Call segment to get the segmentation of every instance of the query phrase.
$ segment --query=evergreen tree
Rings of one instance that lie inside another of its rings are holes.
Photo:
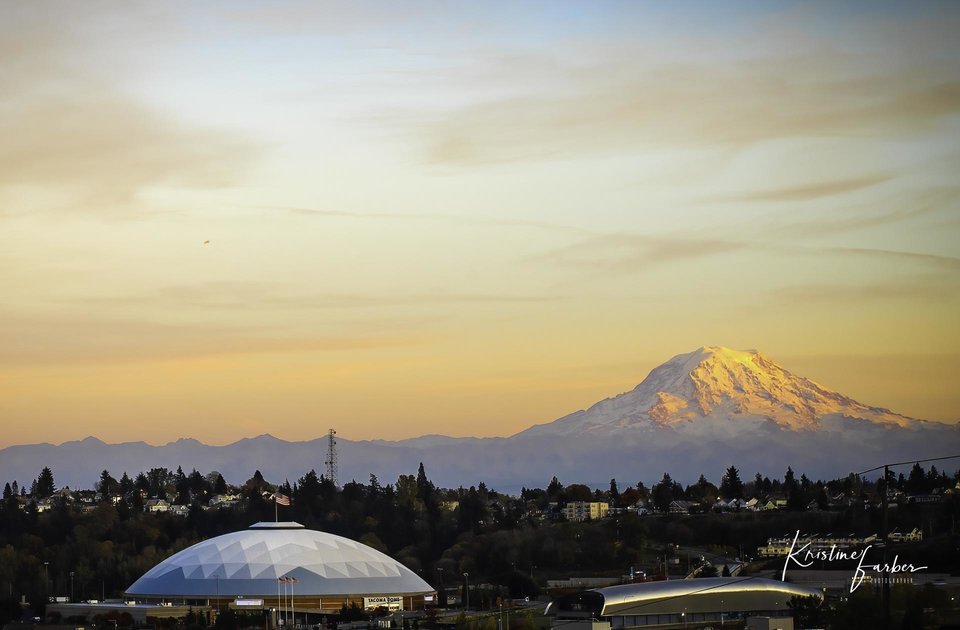
[[[424,463],[420,461],[416,478],[417,492],[417,497],[422,500],[425,500],[431,489],[431,485],[425,473]]]
[[[210,493],[211,487],[205,477],[197,470],[193,469],[187,480],[186,484],[192,503],[199,499],[205,499]]]
[[[906,489],[908,493],[914,495],[919,494],[923,494],[927,492],[927,477],[925,472],[919,463],[915,463],[912,467],[906,482]]]
[[[548,498],[552,501],[556,501],[565,488],[555,475],[552,479],[547,488],[547,494]]]
[[[171,478],[171,474],[169,470],[164,467],[152,468],[147,474],[147,478],[149,483],[148,492],[151,496],[158,498],[165,499],[167,492],[167,486]]]
[[[687,487],[685,494],[686,498],[690,500],[704,501],[711,503],[717,499],[718,490],[712,483],[707,480],[705,476],[701,474],[696,484]]]
[[[774,491],[774,483],[768,477],[764,477],[763,484],[763,492],[766,496]]]
[[[610,488],[609,492],[610,496],[610,502],[615,506],[620,506],[620,493],[615,478],[610,479]]]
[[[636,489],[639,496],[643,500],[649,500],[650,496],[650,490],[644,485],[642,481],[638,481],[636,485]]]
[[[241,489],[241,493],[247,497],[255,495],[260,497],[263,492],[272,490],[271,486],[264,478],[262,474],[259,470],[255,470],[254,475],[244,483]],[[318,486],[319,480],[316,471],[312,470],[304,476],[307,477]],[[311,492],[315,492],[313,486],[311,486]]]
[[[657,509],[664,512],[668,511],[671,502],[677,498],[675,495],[674,483],[669,474],[665,472],[661,481],[654,485],[651,492],[652,501]]]
[[[36,488],[32,493],[35,497],[44,498],[50,498],[56,491],[53,474],[49,467],[44,467],[36,481]]]
[[[739,472],[735,466],[731,466],[726,471],[721,481],[720,489],[720,493],[726,500],[735,499],[739,499],[743,497],[743,484],[739,476]]]
[[[124,472],[119,482],[119,492],[122,496],[126,497],[129,493],[133,491],[135,487],[133,482],[127,474],[128,473]]]
[[[784,477],[783,486],[783,490],[788,493],[792,491],[796,486],[796,482],[792,468],[788,466],[788,468]]]
[[[216,494],[225,494],[227,491],[227,485],[223,477],[220,473],[217,473],[213,491],[215,495]]]
[[[177,470],[173,477],[172,481],[175,489],[176,497],[176,504],[185,505],[190,502],[191,489],[187,475],[183,471],[182,466],[178,466]]]
[[[100,494],[103,500],[106,500],[113,496],[117,491],[119,486],[118,482],[110,475],[109,471],[105,469],[101,473],[100,478],[96,486],[96,489]]]

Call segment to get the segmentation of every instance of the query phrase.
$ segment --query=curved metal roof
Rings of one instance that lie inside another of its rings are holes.
[[[670,580],[612,586],[589,591],[552,602],[546,610],[547,614],[562,615],[568,612],[578,616],[590,615],[598,617],[673,613],[682,611],[693,612],[706,612],[722,610],[785,610],[792,596],[823,598],[819,591],[776,580],[753,577],[719,577],[682,580]]]
[[[298,580],[292,587],[297,596],[322,595],[411,595],[434,592],[433,588],[408,568],[379,551],[350,539],[305,528],[300,523],[259,523],[246,530],[223,535],[201,542],[175,554],[155,566],[127,589],[126,594],[133,596],[194,597],[277,596],[279,577],[292,577]]]

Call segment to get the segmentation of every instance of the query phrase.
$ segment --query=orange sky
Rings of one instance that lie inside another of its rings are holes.
[[[73,4],[0,0],[0,349],[0,446],[86,437],[161,443],[188,435],[215,444],[267,432],[289,439],[312,439],[334,426],[345,439],[400,438],[424,434],[507,435],[631,388],[659,363],[705,344],[758,349],[796,372],[871,405],[926,419],[960,421],[960,58],[960,9],[951,4],[743,4],[623,5],[615,3],[486,3],[480,6],[264,3]]]

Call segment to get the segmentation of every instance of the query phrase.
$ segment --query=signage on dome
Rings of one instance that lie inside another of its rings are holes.
[[[365,611],[366,610],[372,610],[383,607],[390,611],[401,610],[402,608],[402,597],[398,596],[381,596],[379,597],[363,597]]]
[[[265,604],[263,599],[235,599],[235,606],[250,606],[261,607]]]

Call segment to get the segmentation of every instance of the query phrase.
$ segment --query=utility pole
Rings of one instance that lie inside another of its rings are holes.
[[[882,629],[889,630],[891,626],[891,612],[890,589],[891,568],[888,562],[888,495],[889,491],[888,478],[890,467],[930,462],[943,460],[960,458],[960,454],[948,456],[922,459],[884,464],[855,474],[858,479],[863,475],[883,469],[881,500],[882,516],[881,543],[882,543],[884,572],[881,576],[882,584],[882,602],[883,620]]]
[[[889,542],[888,538],[889,534],[888,525],[889,465],[883,466],[883,489],[881,501],[882,509],[882,522],[881,537],[883,544],[883,558],[884,572],[881,578],[882,580],[883,620],[885,630],[889,630],[891,615],[890,588],[890,581],[891,575],[888,560],[888,548]]]

